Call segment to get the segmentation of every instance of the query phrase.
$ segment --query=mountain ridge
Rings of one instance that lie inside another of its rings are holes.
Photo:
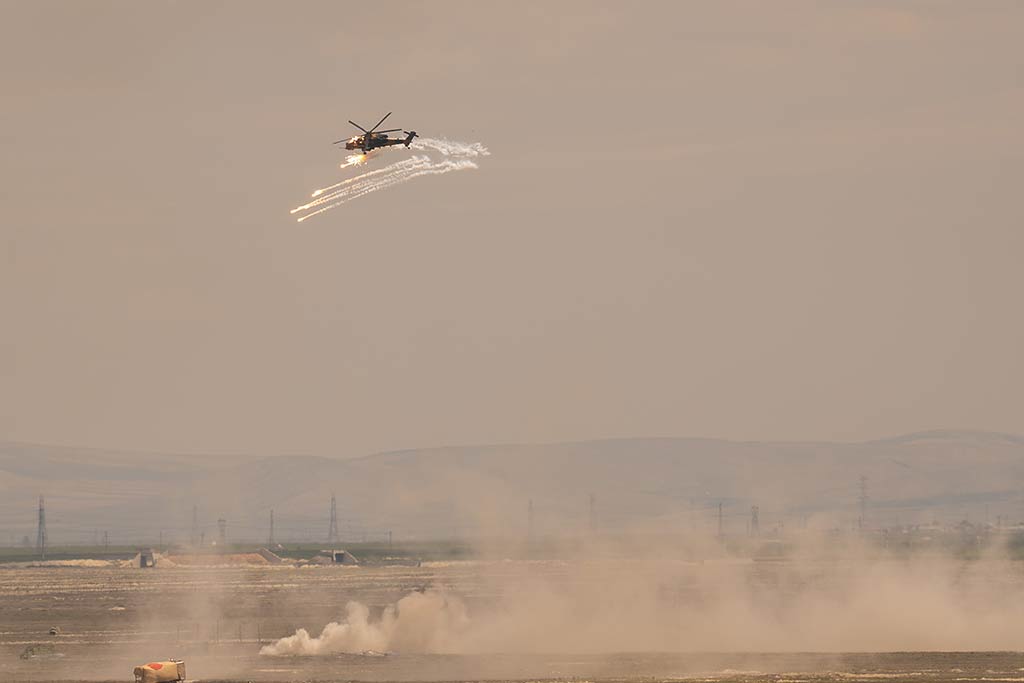
[[[862,442],[774,442],[675,437],[618,438],[533,444],[492,444],[386,451],[353,458],[312,455],[229,456],[217,457],[88,449],[0,441],[0,543],[34,535],[36,496],[46,495],[51,538],[57,542],[94,537],[100,528],[125,539],[154,538],[162,532],[176,541],[190,536],[193,509],[198,511],[200,531],[214,532],[216,519],[227,519],[232,538],[263,538],[270,509],[275,511],[279,537],[320,538],[326,533],[328,503],[335,494],[344,527],[355,536],[380,537],[388,531],[414,537],[525,531],[527,504],[533,500],[539,532],[576,534],[589,523],[588,498],[596,497],[598,524],[611,531],[645,528],[710,527],[712,511],[723,501],[729,518],[741,519],[753,504],[761,509],[762,524],[842,526],[856,518],[860,476],[866,476],[876,524],[908,524],[930,519],[992,516],[1021,517],[1022,509],[1012,492],[1024,488],[1024,438],[1005,433],[965,430],[933,430]]]

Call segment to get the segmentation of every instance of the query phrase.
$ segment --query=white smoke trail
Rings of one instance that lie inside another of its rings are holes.
[[[415,156],[382,168],[364,173],[319,190],[313,193],[314,200],[291,210],[290,213],[295,213],[329,202],[333,196],[342,190],[337,189],[361,182],[368,178],[401,170],[430,160],[427,156]],[[331,191],[328,195],[323,193]]]
[[[353,200],[371,193],[405,182],[414,178],[429,175],[439,175],[454,171],[479,168],[474,161],[466,159],[458,160],[445,160],[438,162],[429,162],[403,168],[374,181],[351,186],[328,197],[327,201],[333,202],[297,219],[300,222]]]
[[[476,142],[472,143],[465,143],[443,139],[425,138],[418,138],[411,146],[415,148],[421,148],[434,150],[446,156],[467,157],[490,156],[489,150],[480,143]]]
[[[476,164],[469,160],[444,160],[440,162],[433,162],[429,161],[403,168],[400,173],[389,174],[373,181],[356,187],[347,188],[346,192],[338,194],[337,199],[343,198],[348,201],[357,197],[404,182],[410,179],[424,175],[433,175],[471,168],[477,168]]]
[[[381,174],[377,177],[368,177],[367,173],[356,182],[339,189],[315,202],[311,202],[308,208],[314,208],[315,210],[299,218],[298,222],[319,214],[342,204],[358,196],[362,196],[397,183],[407,175],[418,170],[430,167],[432,163],[426,158],[414,158],[393,165],[381,170]]]
[[[375,183],[370,187],[359,190],[354,190],[337,203],[345,203],[360,196],[402,183],[417,177],[428,175],[439,175],[453,171],[479,168],[476,164],[469,160],[459,160],[455,161],[446,160],[432,163],[408,169],[402,173],[387,177]]]
[[[420,165],[429,162],[429,158],[424,156],[417,156],[390,165],[383,168],[368,172],[343,181],[327,189],[331,189],[330,194],[322,194],[312,201],[290,211],[294,213],[321,205],[330,202],[338,195],[349,191],[353,185],[359,185],[375,176],[385,175],[400,172],[408,168]]]
[[[339,165],[340,170],[348,167],[361,164],[372,156],[368,154],[366,155],[360,154],[358,155],[350,155],[347,157],[345,162]],[[311,195],[311,197],[317,197],[327,191],[339,186],[347,181],[342,181],[342,183],[337,183],[333,185],[315,190]]]
[[[425,175],[437,175],[446,173],[452,171],[471,169],[477,169],[478,165],[473,161],[466,159],[461,159],[457,160],[446,160],[420,170],[416,170],[409,175],[403,178],[400,182]]]
[[[291,210],[292,214],[308,212],[296,219],[301,222],[362,196],[426,175],[439,175],[453,171],[479,168],[472,159],[491,154],[481,143],[466,143],[441,139],[419,138],[411,147],[418,151],[430,150],[441,154],[445,158],[436,162],[428,155],[420,154],[318,189],[312,193],[312,200]],[[360,155],[351,155],[341,168],[364,163],[367,157]]]

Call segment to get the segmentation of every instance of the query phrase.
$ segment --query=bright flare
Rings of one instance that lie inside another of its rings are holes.
[[[426,154],[419,154],[374,170],[365,172],[314,191],[310,202],[292,209],[291,214],[307,212],[296,219],[298,223],[360,197],[425,175],[438,175],[460,170],[478,168],[472,158],[489,155],[488,149],[479,143],[467,143],[427,138],[422,138],[412,146],[417,151],[428,150],[442,154],[442,160],[436,161]],[[361,165],[379,155],[377,150],[364,154],[348,155],[339,168]]]

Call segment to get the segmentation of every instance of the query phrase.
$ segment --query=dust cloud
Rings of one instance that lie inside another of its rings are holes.
[[[872,558],[855,549],[841,557],[812,556],[809,547],[801,559],[763,562],[722,556],[698,562],[661,557],[595,558],[567,561],[480,561],[475,568],[488,599],[461,599],[458,585],[440,585],[423,593],[412,593],[385,608],[376,618],[365,604],[349,603],[344,618],[328,624],[317,638],[302,629],[263,648],[263,655],[312,655],[385,651],[444,654],[682,652],[837,652],[1019,650],[1024,647],[1019,605],[1024,596],[1024,575],[1016,564],[995,556],[967,561],[948,557]]]
[[[341,622],[332,622],[326,625],[318,638],[311,637],[305,629],[300,629],[293,635],[278,640],[262,648],[261,654],[274,655],[313,655],[333,653],[360,653],[396,650],[418,652],[444,652],[457,647],[470,624],[464,603],[459,599],[437,591],[411,593],[386,609],[378,619],[371,619],[369,607],[359,602],[349,602],[346,607],[346,618]]]

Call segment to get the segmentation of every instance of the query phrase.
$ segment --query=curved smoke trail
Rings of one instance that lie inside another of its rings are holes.
[[[312,200],[291,210],[291,214],[302,213],[296,220],[300,222],[368,194],[397,185],[418,177],[443,174],[455,171],[479,168],[473,159],[490,154],[486,147],[477,142],[469,143],[433,138],[418,138],[410,147],[419,154],[340,181],[316,190],[311,195]],[[341,169],[365,163],[366,159],[363,155],[352,155],[341,165]],[[436,160],[425,152],[434,152],[442,157]]]

